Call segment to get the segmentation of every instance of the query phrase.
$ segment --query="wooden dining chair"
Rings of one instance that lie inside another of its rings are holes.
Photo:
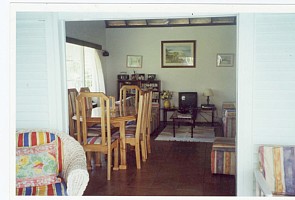
[[[151,153],[151,141],[150,137],[151,133],[152,114],[152,94],[153,96],[152,90],[150,90],[148,91],[147,106],[148,106],[147,111],[147,118],[146,122],[147,120],[146,127],[146,139],[147,153]]]
[[[93,103],[92,105],[93,101],[92,103],[92,98],[88,98],[87,97],[86,102],[87,109],[92,109],[93,107]],[[80,90],[80,92],[91,92],[89,88],[90,87],[81,87]]]
[[[125,136],[125,143],[135,147],[135,149],[136,165],[137,169],[141,169],[141,154],[142,156],[142,160],[146,162],[146,135],[145,137],[146,131],[146,114],[147,110],[146,105],[147,93],[141,90],[139,94],[138,109],[136,123],[135,125],[126,125]]]
[[[120,88],[119,105],[120,112],[125,112],[127,106],[134,106],[136,109],[136,113],[138,110],[138,108],[139,94],[141,90],[137,85],[124,85]]]
[[[78,96],[78,92],[76,88],[72,88],[68,89],[68,106],[69,128],[69,132],[70,136],[75,137],[76,130],[77,126],[76,127],[76,122],[77,121],[73,120],[73,116],[77,115],[76,114],[76,97]]]
[[[87,165],[90,166],[91,164],[91,158],[90,154],[93,152],[102,153],[107,155],[107,180],[110,180],[111,178],[112,156],[114,151],[114,165],[113,170],[119,170],[118,164],[119,144],[119,137],[112,137],[111,131],[110,112],[110,99],[104,93],[100,92],[81,92],[76,99],[76,110],[80,110],[79,106],[81,106],[81,116],[79,111],[77,114],[77,119],[79,119],[83,122],[77,124],[78,140],[83,147],[87,157]],[[91,110],[87,109],[86,100],[88,98],[97,98],[99,103],[99,109],[101,118],[94,120],[91,116]],[[93,123],[100,123],[100,136],[88,137],[88,125]],[[82,124],[82,127],[79,125]]]

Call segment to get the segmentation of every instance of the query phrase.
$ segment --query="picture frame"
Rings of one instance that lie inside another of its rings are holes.
[[[162,68],[195,68],[196,66],[196,41],[194,40],[185,40],[181,41],[161,41],[161,64]]]
[[[225,54],[219,53],[221,54],[217,54],[216,59],[216,66],[219,67],[233,67],[234,63],[234,54],[227,53]]]
[[[140,55],[127,55],[126,67],[127,66],[129,68],[142,68],[142,56]]]
[[[145,80],[145,74],[138,74],[138,80]]]
[[[156,74],[148,74],[148,80],[155,80],[156,78]]]
[[[132,74],[131,75],[131,80],[138,80],[139,74],[134,74],[136,73]]]

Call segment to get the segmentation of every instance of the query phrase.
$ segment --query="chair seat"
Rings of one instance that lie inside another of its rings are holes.
[[[39,196],[67,196],[67,188],[66,184],[62,179],[62,182],[52,184],[43,186],[39,186],[20,188],[16,188],[16,195],[21,196],[30,196],[34,195]]]
[[[132,121],[127,121],[126,125],[128,126],[131,125],[135,125],[136,127],[136,121],[134,120],[130,120]]]
[[[87,144],[101,144],[102,138],[100,137],[91,137],[87,138]],[[115,133],[112,135],[111,142],[113,142],[117,139],[118,139],[115,135]]]
[[[134,125],[127,125],[125,129],[125,133],[126,135],[129,134],[135,134],[136,130],[136,124]]]
[[[88,137],[100,137],[101,135],[101,126],[99,125],[95,125],[93,126],[88,128],[87,133],[88,133]],[[120,129],[117,127],[111,127],[111,132],[112,134],[118,131]],[[73,134],[76,136],[77,136],[77,133]]]

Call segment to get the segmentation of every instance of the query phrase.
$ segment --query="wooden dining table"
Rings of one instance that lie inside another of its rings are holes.
[[[115,109],[111,109],[111,124],[115,127],[119,127],[120,135],[120,162],[119,169],[127,169],[126,152],[126,140],[125,134],[126,122],[129,121],[135,121],[137,118],[135,107],[128,107],[123,111],[125,112],[120,112],[119,108],[116,105]],[[101,114],[100,107],[97,107],[87,110],[87,117],[89,117],[90,118],[86,120],[94,124],[99,124],[101,119]],[[76,115],[74,115],[72,120],[77,120]],[[82,121],[82,118],[80,118],[80,121]]]

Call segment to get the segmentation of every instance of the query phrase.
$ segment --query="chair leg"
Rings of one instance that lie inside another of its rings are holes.
[[[136,141],[135,145],[135,149],[136,163],[137,169],[141,169],[141,165],[140,154],[140,146],[139,141]]]
[[[146,142],[145,140],[144,140],[143,139],[140,143],[142,144],[140,145],[141,147],[142,161],[145,162],[147,158]]]
[[[96,166],[100,167],[101,165],[101,153],[100,152],[96,152],[95,155],[95,166]]]
[[[117,142],[116,147],[114,149],[114,165],[113,170],[119,170],[119,142]]]
[[[151,142],[150,137],[150,128],[148,128],[147,135],[147,151],[150,155],[151,151],[151,147],[150,140]]]
[[[112,158],[112,153],[108,153],[107,156],[107,180],[111,180],[111,172]]]
[[[120,140],[120,146],[119,144],[120,152],[120,158],[121,164],[123,159],[124,161],[123,154],[123,143],[121,139]]]
[[[87,169],[90,170],[92,169],[91,162],[91,152],[86,152],[87,165]]]

